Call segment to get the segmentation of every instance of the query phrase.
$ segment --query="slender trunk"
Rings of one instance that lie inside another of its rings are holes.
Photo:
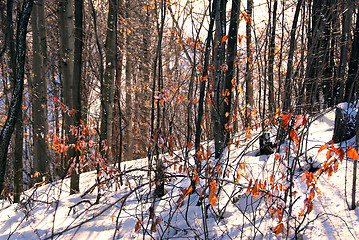
[[[352,46],[352,50],[349,62],[349,66],[348,75],[347,85],[351,86],[351,92],[353,92],[355,88],[355,91],[357,95],[356,98],[359,94],[359,61],[359,17],[358,17],[357,17],[355,30],[354,33],[354,40]],[[352,204],[351,208],[352,210],[356,208],[356,187],[357,177],[358,161],[354,161],[353,168],[353,173],[352,196]],[[357,113],[356,122],[356,144],[358,147],[359,141],[359,113]],[[348,97],[348,102],[350,102],[352,98],[353,100],[352,93],[350,93]],[[358,16],[359,12],[359,10],[358,9],[357,16]]]
[[[195,143],[195,147],[196,153],[201,150],[200,149],[200,145],[203,123],[204,107],[203,107],[205,95],[205,92],[206,82],[208,82],[208,71],[210,52],[211,43],[212,39],[213,29],[215,17],[215,1],[213,1],[212,7],[213,5],[212,13],[210,13],[211,18],[210,21],[206,42],[205,55],[203,67],[202,77],[200,85],[200,95],[198,103],[198,114],[196,124]],[[195,161],[196,165],[197,173],[201,173],[201,165],[200,158],[199,154],[195,154]]]
[[[133,92],[132,89],[133,67],[132,54],[133,56],[132,40],[132,32],[127,30],[126,39],[126,63],[125,72],[126,78],[125,76],[126,91],[125,98],[126,102],[125,111],[125,118],[127,122],[127,125],[125,137],[125,152],[124,152],[126,160],[130,160],[133,158],[132,151],[132,146],[133,142],[132,133],[133,124],[132,119],[132,96]],[[130,1],[127,1],[126,12],[127,28],[130,28],[131,20],[131,5]]]
[[[60,61],[59,65],[62,79],[62,94],[63,100],[65,104],[69,109],[73,109],[73,103],[72,94],[73,90],[74,56],[74,40],[73,4],[73,0],[59,0],[58,7],[58,22],[60,39],[60,55],[59,57]],[[69,132],[70,126],[74,124],[73,118],[67,114],[63,114],[63,137],[71,137]],[[67,170],[69,167],[70,162],[70,158],[74,155],[73,151],[69,148],[67,155],[63,157],[63,175],[67,174]],[[71,141],[67,141],[67,143],[71,143]]]
[[[286,76],[285,81],[285,88],[284,86],[285,92],[285,97],[283,100],[283,108],[284,112],[286,112],[290,111],[291,95],[292,95],[291,88],[292,88],[291,83],[292,79],[293,61],[294,53],[296,45],[295,43],[296,37],[296,30],[300,11],[303,0],[299,0],[297,4],[292,26],[290,36],[290,45],[287,68]]]
[[[224,72],[222,67],[224,63],[225,59],[225,41],[222,40],[225,35],[225,28],[223,27],[225,24],[225,19],[223,16],[223,12],[225,12],[226,6],[226,2],[221,0],[216,1],[215,16],[215,23],[216,27],[215,34],[215,42],[217,42],[215,49],[215,60],[214,64],[215,68],[214,78],[213,93],[213,111],[214,127],[215,153],[215,158],[219,158],[223,151],[224,133],[221,128],[222,120],[223,115],[221,115],[223,108],[221,109],[223,98],[222,93]]]
[[[247,55],[246,68],[245,76],[246,88],[246,101],[245,122],[245,126],[248,127],[251,125],[251,110],[249,110],[254,108],[254,88],[253,83],[254,85],[253,78],[253,62],[252,41],[252,36],[251,32],[252,30],[253,0],[247,0],[247,8],[246,12],[247,16],[246,23],[246,51]]]
[[[123,137],[122,116],[122,110],[120,101],[121,97],[120,91],[121,87],[122,66],[123,56],[122,51],[119,51],[119,45],[123,50],[122,45],[123,47],[122,40],[124,38],[119,38],[117,32],[118,34],[118,23],[121,22],[117,19],[120,18],[120,21],[123,15],[123,11],[117,11],[123,8],[123,0],[119,0],[114,2],[118,5],[115,5],[115,22],[114,26],[115,32],[115,44],[116,52],[115,50],[116,72],[115,76],[116,86],[116,91],[115,95],[116,101],[116,108],[114,112],[115,118],[114,124],[118,124],[116,135],[116,142],[117,154],[118,168],[121,172],[122,153],[123,147]],[[120,184],[123,185],[122,178],[122,173],[120,176]]]
[[[46,34],[44,14],[44,4],[43,0],[38,0],[34,4],[31,21],[32,26],[33,48],[33,59],[32,63],[33,71],[33,79],[31,83],[32,96],[31,98],[32,102],[33,132],[33,154],[34,158],[33,163],[33,171],[41,174],[36,180],[37,182],[42,181],[42,176],[45,176],[50,181],[50,164],[49,153],[45,138],[48,131],[47,120],[47,82],[46,78],[47,58],[47,53]]]
[[[16,123],[15,138],[15,157],[13,166],[14,166],[14,201],[16,203],[20,202],[20,197],[23,190],[23,121],[22,110],[20,107],[19,115],[18,119]]]
[[[140,132],[142,140],[141,152],[145,150],[148,144],[148,125],[150,113],[150,90],[149,92],[150,86],[150,70],[149,66],[150,60],[150,48],[149,44],[151,43],[151,38],[149,20],[150,15],[147,3],[144,7],[146,8],[144,20],[144,30],[142,34],[143,45],[142,46],[142,53],[143,51],[142,57],[143,61],[140,65],[140,70],[142,74],[143,81],[141,83],[142,88],[141,91],[141,105],[143,117],[143,121],[140,124]]]
[[[353,175],[352,192],[352,197],[351,210],[354,210],[356,207],[356,198],[357,180],[357,174],[358,164],[358,160],[354,160],[353,165]],[[359,146],[359,113],[357,113],[356,118],[356,146]],[[358,147],[357,148],[358,150]]]
[[[156,56],[154,62],[153,73],[153,77],[151,111],[151,128],[150,132],[151,136],[151,146],[148,150],[149,167],[151,172],[152,166],[152,159],[154,154],[156,159],[155,181],[156,185],[155,190],[155,197],[162,197],[164,194],[164,168],[162,159],[159,158],[159,148],[158,144],[160,135],[160,124],[161,120],[159,114],[160,116],[160,101],[157,101],[157,118],[156,129],[154,124],[155,122],[155,105],[154,101],[156,88],[156,79],[157,81],[157,91],[161,90],[161,55],[162,47],[163,33],[166,15],[166,0],[161,0],[160,5],[161,5],[160,9],[161,14],[160,17],[160,22],[157,28],[158,32],[158,42],[156,52]]]
[[[106,68],[104,74],[104,99],[106,115],[107,116],[103,115],[103,119],[105,117],[107,118],[101,122],[101,130],[102,140],[106,139],[108,146],[112,146],[113,129],[112,128],[113,121],[114,89],[114,76],[116,64],[115,54],[116,50],[115,41],[115,20],[114,7],[116,4],[117,0],[110,0],[107,20],[106,43],[106,50],[105,48],[106,56]],[[107,156],[111,163],[114,158],[111,153]]]
[[[223,109],[224,120],[222,124],[222,130],[225,134],[224,142],[223,143],[225,148],[228,144],[230,139],[231,127],[230,121],[232,114],[232,102],[233,96],[232,98],[233,93],[232,88],[233,88],[234,72],[235,70],[234,61],[237,54],[237,40],[239,19],[240,7],[240,0],[233,0],[232,5],[230,23],[228,37],[228,49],[227,64],[228,68],[225,76],[224,91],[225,95],[224,100],[224,111]]]
[[[276,106],[276,105],[274,101],[274,67],[275,47],[276,26],[276,22],[277,18],[276,19],[277,11],[277,0],[274,0],[273,13],[273,17],[271,25],[271,30],[269,44],[269,52],[268,73],[268,100],[269,110],[270,114],[274,114]]]
[[[359,85],[357,82],[359,81],[358,71],[359,59],[359,16],[356,21],[356,26],[354,32],[354,36],[351,53],[349,61],[348,77],[346,82],[345,93],[345,100],[348,102],[352,102],[354,98],[353,99],[354,92],[359,93],[359,91],[356,91]],[[359,9],[358,12],[359,14]]]
[[[345,75],[348,63],[349,55],[349,41],[351,33],[352,18],[354,6],[353,0],[346,0],[348,1],[344,1],[343,18],[342,23],[342,33],[340,43],[341,48],[340,53],[340,61],[338,73],[338,87],[336,90],[336,95],[337,97],[336,102],[337,104],[343,101],[345,82]]]
[[[284,37],[284,26],[285,8],[285,0],[282,0],[282,19],[281,34],[280,47],[279,54],[278,73],[278,87],[277,100],[278,108],[281,108],[281,98],[283,98],[282,89],[282,75],[281,71],[282,67],[283,57]]]
[[[75,35],[74,50],[73,87],[72,97],[73,103],[73,109],[76,111],[74,115],[74,126],[80,127],[81,115],[81,84],[82,60],[83,38],[83,0],[75,0]],[[74,194],[79,192],[79,172],[74,169],[71,172],[70,190],[70,194]],[[79,168],[79,162],[80,152],[77,150],[75,150],[74,157],[77,158],[73,160],[76,162],[76,168]],[[77,136],[73,143],[76,144]]]

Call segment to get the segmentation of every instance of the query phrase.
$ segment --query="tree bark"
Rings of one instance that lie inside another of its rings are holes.
[[[59,0],[58,5],[58,12],[59,30],[60,57],[59,55],[60,63],[60,67],[62,86],[62,94],[63,100],[65,104],[69,109],[73,108],[72,92],[73,92],[74,54],[74,40],[75,42],[74,33],[73,10],[73,0]],[[67,114],[63,114],[63,127],[64,137],[69,136],[69,132],[70,126],[74,124],[73,118]],[[69,161],[73,154],[72,150],[70,149],[67,155],[62,158],[63,160],[62,166],[63,174],[67,174],[67,170],[69,167]],[[67,143],[71,143],[68,140]]]
[[[81,86],[82,78],[81,80],[82,72],[82,61],[83,39],[83,0],[75,0],[75,31],[74,54],[73,91],[72,93],[73,105],[73,109],[76,111],[74,115],[74,126],[81,127]],[[70,190],[70,194],[74,194],[79,192],[79,172],[74,169],[71,172]],[[76,159],[76,164],[77,164],[76,168],[79,168],[78,164],[80,155],[80,152],[77,150],[73,150],[75,151],[74,156]],[[77,135],[75,140],[74,138],[72,142],[76,144]]]
[[[252,33],[251,35],[252,27],[253,3],[253,0],[247,0],[247,8],[246,13],[247,17],[246,22],[246,51],[247,55],[246,68],[245,76],[246,88],[246,101],[245,122],[245,126],[248,127],[251,125],[251,110],[249,110],[254,108],[254,88],[253,83],[254,85],[253,78],[253,62],[252,41]]]
[[[230,125],[230,121],[232,114],[231,110],[232,104],[232,99],[233,91],[232,93],[234,74],[235,69],[234,64],[235,58],[237,54],[237,40],[239,19],[240,7],[240,0],[233,0],[232,5],[230,23],[228,35],[228,47],[227,64],[228,68],[226,72],[224,86],[224,91],[225,95],[223,103],[224,106],[222,115],[224,119],[222,126],[222,130],[225,134],[223,145],[224,143],[223,149],[228,145],[230,138],[231,129]]]
[[[285,88],[284,86],[285,92],[285,96],[283,100],[283,111],[286,112],[290,111],[290,107],[292,92],[291,93],[292,85],[291,87],[293,65],[293,61],[294,53],[296,45],[295,44],[296,34],[296,30],[300,11],[303,0],[299,0],[297,4],[292,26],[290,36],[290,47],[288,57],[287,69],[285,81]]]
[[[353,163],[353,175],[352,192],[352,197],[351,210],[354,210],[356,207],[356,198],[357,180],[357,174],[358,164],[358,160],[354,160]],[[358,151],[359,141],[359,111],[357,111],[356,120],[356,148]]]
[[[276,22],[277,18],[276,19],[277,11],[277,0],[274,0],[273,13],[273,19],[271,25],[271,30],[269,44],[269,52],[268,73],[268,100],[269,110],[270,114],[274,114],[276,106],[276,105],[274,101],[274,67],[275,47],[276,26]]]
[[[353,0],[348,0],[343,2],[345,7],[343,10],[342,31],[341,40],[340,44],[341,48],[340,53],[340,61],[338,73],[338,87],[336,90],[336,105],[344,100],[345,79],[345,75],[348,64],[349,54],[349,41],[351,33],[352,18],[353,12],[354,7]]]
[[[355,30],[354,33],[354,42],[353,40],[352,50],[349,62],[349,66],[348,75],[347,85],[351,86],[351,92],[355,89],[357,97],[359,96],[359,60],[359,17],[358,17],[357,17]],[[354,161],[353,168],[353,174],[352,197],[352,204],[351,208],[352,210],[356,208],[356,199],[357,177],[358,161]],[[359,112],[357,112],[356,121],[356,144],[358,147],[359,141]],[[348,102],[350,102],[352,98],[353,98],[351,93],[348,97]],[[358,16],[359,12],[359,8],[356,15]]]
[[[346,102],[350,102],[354,101],[353,94],[355,90],[358,96],[359,91],[357,91],[359,78],[358,74],[359,56],[359,18],[357,18],[356,22],[356,26],[354,32],[354,36],[351,53],[349,61],[348,77],[346,82],[345,93],[345,100]],[[359,11],[358,9],[358,13],[359,15]]]
[[[101,125],[101,130],[102,140],[106,139],[108,146],[112,146],[112,141],[113,131],[112,127],[113,121],[113,116],[114,94],[114,76],[116,64],[115,54],[116,50],[115,41],[115,28],[114,30],[115,23],[115,19],[114,8],[116,0],[110,0],[107,20],[106,43],[106,47],[105,51],[106,55],[106,60],[104,78],[104,90],[103,92],[104,104],[106,115],[103,114],[102,118],[107,118],[102,120]],[[113,161],[111,152],[107,156],[111,162]]]
[[[19,115],[18,119],[16,123],[15,138],[15,152],[14,165],[13,163],[14,169],[14,202],[16,203],[20,202],[20,197],[23,190],[23,121],[22,110],[20,107]]]
[[[132,97],[133,93],[132,89],[133,67],[133,63],[132,59],[134,54],[134,50],[131,45],[132,45],[132,32],[127,30],[126,35],[126,52],[125,81],[126,90],[125,97],[126,102],[125,111],[125,118],[127,121],[127,127],[125,133],[125,141],[124,152],[126,160],[131,160],[133,157],[132,151],[133,137],[132,131],[133,127],[132,116],[133,109],[132,108]],[[126,7],[126,14],[127,28],[132,28],[130,27],[131,21],[131,2],[127,0]]]
[[[213,129],[215,144],[215,158],[219,158],[223,151],[224,133],[221,127],[222,121],[221,108],[223,98],[222,94],[224,73],[223,68],[225,61],[225,41],[222,40],[225,35],[225,18],[223,15],[226,9],[226,1],[219,0],[216,1],[215,16],[215,42],[217,43],[214,48],[215,52],[215,60],[214,64],[215,70],[214,74],[213,97],[213,111],[214,129]]]
[[[33,0],[25,0],[20,15],[17,26],[16,49],[15,66],[13,78],[14,88],[7,118],[3,127],[0,134],[0,195],[4,188],[4,183],[6,164],[8,149],[10,141],[11,136],[14,130],[15,126],[21,107],[23,94],[24,82],[24,68],[25,64],[26,44],[26,40],[27,28],[31,12],[33,5]]]
[[[210,13],[211,18],[210,21],[206,43],[205,53],[201,83],[200,84],[200,94],[198,104],[198,114],[196,122],[195,143],[195,149],[196,153],[201,150],[200,149],[200,145],[202,130],[203,118],[204,112],[204,108],[203,103],[204,105],[205,90],[206,84],[208,81],[208,70],[209,64],[210,50],[212,39],[213,29],[215,17],[215,1],[213,1],[212,8],[212,13]],[[195,160],[197,173],[201,173],[201,165],[200,156],[197,154],[195,154]]]
[[[35,179],[37,182],[42,181],[42,176],[45,176],[50,181],[50,162],[48,148],[45,139],[45,137],[48,131],[47,120],[47,82],[46,78],[47,62],[47,53],[46,34],[44,14],[44,4],[43,0],[37,0],[34,4],[31,20],[32,27],[33,47],[33,58],[32,62],[33,72],[33,79],[31,83],[32,95],[31,99],[32,103],[33,129],[33,173],[38,172],[42,175]]]

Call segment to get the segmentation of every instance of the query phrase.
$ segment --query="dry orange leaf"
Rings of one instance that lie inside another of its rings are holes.
[[[244,36],[243,35],[239,35],[238,38],[238,45],[241,45],[242,40]]]
[[[347,153],[348,157],[352,159],[357,161],[358,159],[358,154],[357,150],[351,147],[348,147],[347,149]]]
[[[209,200],[209,201],[212,206],[213,207],[214,207],[216,203],[218,200],[218,199],[215,192],[217,191],[217,185],[213,180],[210,184]]]
[[[281,233],[284,229],[284,224],[282,223],[273,228],[273,232],[277,235]]]
[[[140,228],[140,224],[142,223],[142,220],[140,220],[136,223],[135,228],[135,232],[138,232]]]
[[[185,191],[184,195],[186,196],[192,193],[193,191],[193,189],[192,185],[188,187],[190,188],[187,189],[187,191]]]
[[[344,150],[340,148],[338,151],[338,153],[340,161],[343,161],[345,154]]]
[[[228,36],[223,36],[222,41],[223,42],[225,42],[228,38]]]
[[[323,150],[328,148],[329,144],[324,144],[326,145],[322,145],[318,151],[318,153],[322,151]]]

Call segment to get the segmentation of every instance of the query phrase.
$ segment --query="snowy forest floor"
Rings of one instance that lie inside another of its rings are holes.
[[[338,170],[330,177],[323,175],[319,178],[316,187],[320,188],[321,194],[316,194],[313,201],[313,209],[303,221],[297,216],[304,208],[304,202],[308,195],[308,188],[304,180],[301,184],[302,174],[310,167],[304,160],[295,172],[293,182],[296,193],[291,205],[291,213],[289,217],[289,204],[283,210],[283,218],[274,215],[265,193],[255,196],[247,189],[250,179],[266,182],[268,190],[271,176],[278,181],[286,170],[283,164],[274,163],[279,159],[276,154],[258,156],[258,141],[253,141],[250,147],[251,140],[243,141],[236,148],[233,143],[229,156],[229,168],[233,170],[226,177],[220,178],[222,188],[215,193],[218,200],[213,207],[209,204],[211,181],[204,177],[199,181],[196,193],[186,194],[191,183],[180,158],[165,156],[166,161],[168,181],[165,186],[165,197],[153,199],[153,185],[150,189],[147,167],[147,159],[135,160],[123,163],[122,170],[127,172],[123,179],[124,183],[120,186],[110,177],[102,189],[100,201],[96,205],[97,189],[84,195],[86,191],[95,185],[96,175],[95,171],[80,174],[80,194],[69,195],[69,178],[29,190],[23,194],[21,204],[11,204],[6,200],[0,201],[0,239],[173,239],[292,239],[296,237],[300,239],[359,239],[359,207],[349,212],[347,201],[351,203],[353,160],[346,157],[339,163]],[[321,146],[330,142],[333,134],[335,109],[314,120],[309,128],[308,138],[301,159],[311,157],[315,164],[322,165],[326,158],[327,149],[317,153]],[[281,221],[284,227],[283,232],[277,235],[272,231]],[[341,148],[355,145],[355,138],[341,144]],[[213,150],[213,143],[208,143],[205,148]],[[206,196],[201,201],[207,201],[207,205],[201,204],[200,196]],[[211,166],[217,162],[213,159],[209,160]],[[207,219],[202,218],[207,208]],[[281,206],[278,200],[274,205]],[[285,155],[284,146],[281,155]],[[245,133],[237,138],[242,139]],[[206,225],[209,231],[203,230]],[[245,169],[238,168],[245,165]],[[176,153],[181,156],[181,151]]]

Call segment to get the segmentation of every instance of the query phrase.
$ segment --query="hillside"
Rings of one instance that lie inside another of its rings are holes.
[[[95,184],[96,172],[82,173],[80,179],[81,193],[69,196],[69,178],[26,191],[20,204],[11,204],[7,201],[1,201],[0,218],[0,239],[173,239],[283,239],[287,237],[302,239],[356,239],[359,234],[359,209],[349,212],[346,199],[350,202],[353,161],[345,156],[344,162],[339,162],[338,170],[330,177],[324,174],[319,176],[316,186],[320,189],[321,195],[317,191],[313,201],[313,210],[300,221],[298,215],[304,209],[304,202],[308,192],[305,180],[301,183],[302,174],[310,167],[302,160],[294,174],[292,193],[297,192],[289,204],[284,207],[284,201],[270,201],[267,194],[261,192],[271,191],[268,184],[257,194],[247,186],[256,179],[264,182],[272,176],[279,184],[281,177],[281,172],[285,172],[284,164],[274,164],[279,158],[277,154],[257,156],[258,144],[252,139],[238,141],[238,147],[232,146],[229,156],[230,173],[224,177],[219,176],[215,185],[203,175],[194,192],[188,188],[191,184],[180,159],[181,152],[175,152],[178,158],[166,156],[168,167],[166,171],[168,181],[165,186],[166,195],[161,198],[153,199],[153,187],[149,188],[147,173],[147,159],[135,160],[123,163],[124,183],[120,187],[110,176],[103,186],[99,203],[95,204],[97,196],[97,188],[85,195],[83,194]],[[326,158],[326,149],[318,153],[319,148],[330,141],[333,133],[335,111],[333,110],[323,115],[310,124],[304,154],[313,159],[315,166],[322,166]],[[276,235],[273,228],[280,225],[281,220],[284,227],[283,232]],[[348,146],[354,145],[354,138],[344,143]],[[207,195],[202,201],[207,202],[200,204],[199,195]],[[272,211],[282,205],[282,213]],[[213,166],[216,161],[209,158],[208,163]],[[203,213],[207,207],[207,217],[204,222]],[[283,197],[278,188],[276,196]],[[290,221],[290,228],[287,233],[287,221]],[[203,230],[205,225],[209,231]],[[291,210],[290,219],[287,217]],[[243,139],[243,135],[236,138]],[[212,147],[208,142],[208,149]],[[218,188],[219,182],[222,187]],[[342,147],[346,147],[343,142]]]

